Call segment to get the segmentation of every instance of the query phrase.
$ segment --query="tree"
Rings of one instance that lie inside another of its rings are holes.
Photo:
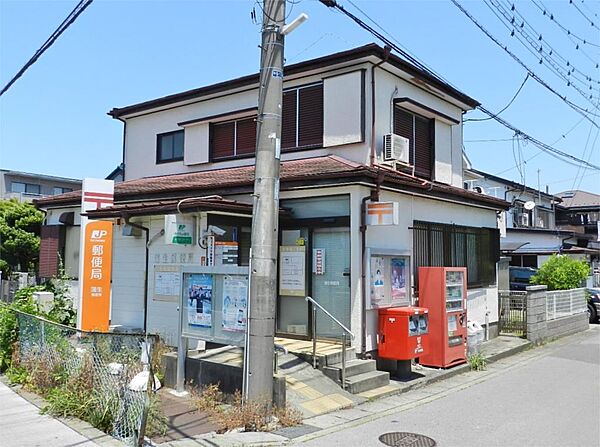
[[[4,274],[17,270],[35,271],[37,266],[40,244],[40,237],[41,225],[45,215],[29,203],[12,200],[0,200],[0,259],[5,262],[0,262]]]
[[[566,290],[581,287],[582,282],[586,279],[590,272],[590,268],[586,261],[573,259],[565,255],[559,255],[553,254],[549,260],[540,267],[536,275],[532,276],[531,281],[532,284],[538,284],[547,285],[549,290]]]

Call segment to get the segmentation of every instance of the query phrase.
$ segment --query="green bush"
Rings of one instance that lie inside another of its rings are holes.
[[[30,313],[37,313],[37,307],[33,301],[32,294],[20,291],[16,294],[14,302],[9,305],[0,305],[0,371],[4,371],[10,366],[12,357],[14,344],[17,340],[18,331],[17,326],[17,319],[14,310],[18,310]]]
[[[590,268],[587,262],[576,260],[564,255],[559,255],[553,254],[549,260],[540,267],[536,275],[532,276],[530,283],[540,285],[547,285],[549,290],[566,290],[581,287],[582,283],[590,273]]]

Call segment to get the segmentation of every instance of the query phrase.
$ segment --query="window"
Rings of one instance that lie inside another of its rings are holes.
[[[256,117],[250,117],[224,122],[212,123],[210,127],[211,149],[212,160],[224,159],[232,157],[251,155],[255,153],[256,143]]]
[[[495,283],[495,267],[500,255],[500,249],[499,230],[495,228],[487,228],[469,227],[438,223],[415,221],[413,229],[414,268],[415,286],[418,287],[418,267],[425,266],[467,267],[468,287],[486,286]]]
[[[282,150],[288,150],[299,148],[321,147],[323,143],[323,83],[315,85],[303,86],[287,90],[283,92],[282,116]]]
[[[65,193],[73,191],[72,190],[72,188],[58,187],[54,187],[53,190],[53,195],[57,195]]]
[[[41,191],[39,184],[33,184],[18,182],[11,182],[11,191],[15,193],[20,193],[36,195],[40,195]]]
[[[184,130],[170,132],[157,135],[157,152],[156,159],[157,163],[162,163],[166,162],[179,161],[183,160],[184,146]]]
[[[420,177],[431,179],[434,153],[434,148],[433,144],[434,138],[434,120],[414,114],[396,105],[394,112],[394,133],[409,139],[409,163],[414,166],[415,174]]]

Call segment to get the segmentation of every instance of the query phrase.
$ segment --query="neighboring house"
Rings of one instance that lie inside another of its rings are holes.
[[[572,231],[574,234],[572,238],[566,241],[571,246],[571,250],[579,251],[586,254],[593,267],[595,273],[600,274],[600,195],[584,191],[576,190],[561,192],[556,195],[562,199],[562,203],[557,208],[557,225],[562,229],[568,231]]]
[[[497,323],[496,263],[499,257],[499,235],[495,216],[510,206],[504,199],[463,189],[462,116],[479,102],[378,46],[372,44],[285,67],[283,92],[280,188],[280,246],[303,246],[305,269],[298,274],[302,294],[310,295],[355,333],[353,344],[360,353],[376,351],[378,311],[372,304],[369,254],[392,254],[405,261],[407,304],[418,300],[418,266],[468,266],[468,318]],[[115,185],[115,205],[89,213],[89,217],[115,220],[113,247],[112,323],[161,333],[170,344],[176,344],[179,298],[159,296],[154,282],[156,273],[206,263],[209,253],[197,238],[192,245],[169,245],[161,233],[165,228],[165,215],[177,215],[195,224],[199,236],[212,224],[224,230],[215,241],[234,244],[238,265],[247,266],[249,257],[258,89],[256,74],[112,110],[109,114],[125,123],[124,181]],[[317,334],[311,333],[311,307],[301,296],[278,294],[276,332],[281,336],[309,339],[339,337],[339,331],[320,313]],[[47,211],[46,226],[57,229],[68,221],[67,233],[78,231],[80,192],[38,200],[37,205]],[[365,207],[375,201],[397,202],[399,211],[395,225],[365,225]],[[129,221],[149,228],[149,241],[124,224]],[[319,249],[325,267],[318,270],[312,249]],[[144,275],[148,276],[148,296],[144,296]]]
[[[30,201],[41,197],[58,195],[81,189],[82,180],[72,179],[47,175],[0,169],[0,199],[10,199],[15,198],[20,201]]]
[[[116,183],[122,182],[124,179],[124,172],[123,163],[121,163],[109,174],[106,177],[107,180],[112,180]]]
[[[500,247],[503,255],[510,257],[510,265],[537,268],[541,266],[552,254],[569,251],[568,241],[573,237],[573,231],[558,228],[556,224],[556,207],[562,200],[558,197],[500,177],[471,168],[465,170],[465,188],[481,194],[499,198],[510,202],[512,208],[499,214],[499,225],[501,229]],[[571,250],[572,255],[577,253]]]

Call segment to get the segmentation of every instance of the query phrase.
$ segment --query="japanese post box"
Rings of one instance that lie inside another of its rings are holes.
[[[427,352],[428,348],[428,309],[417,307],[396,307],[379,309],[378,353],[380,358],[384,358],[398,360],[407,360],[416,358]]]

